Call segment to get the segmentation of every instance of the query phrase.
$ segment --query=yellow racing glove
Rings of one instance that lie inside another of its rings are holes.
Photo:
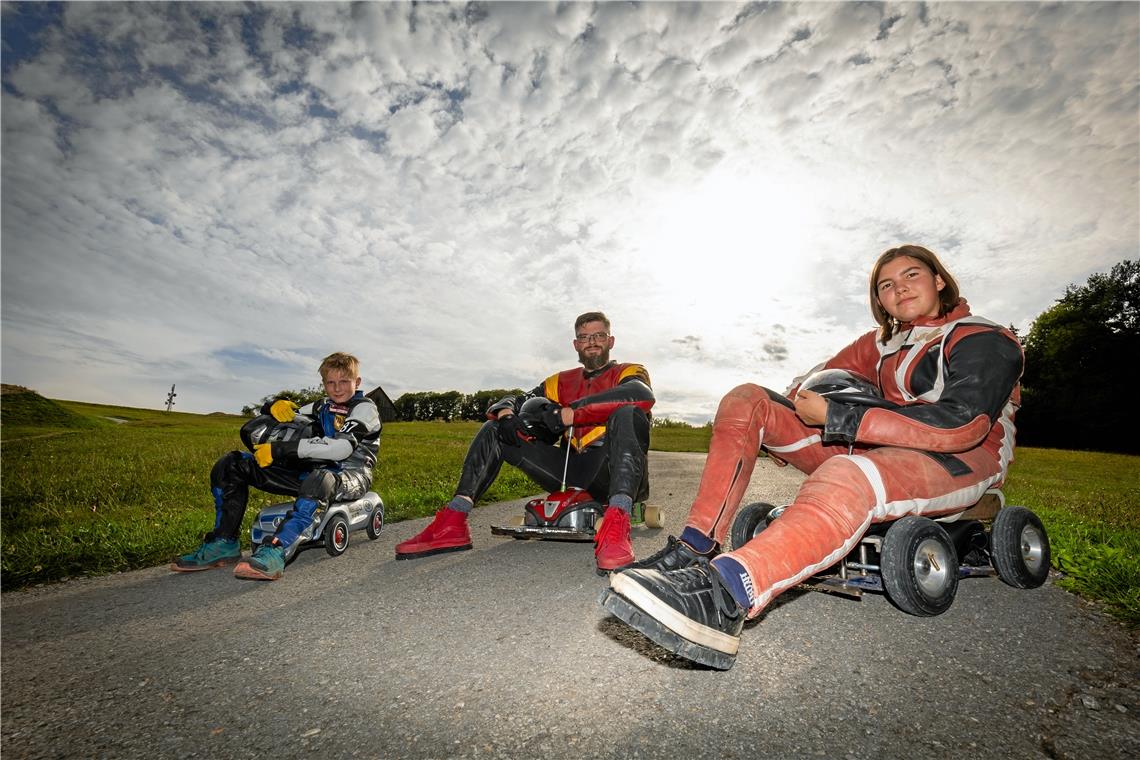
[[[271,404],[269,409],[270,413],[277,421],[285,423],[290,422],[293,420],[299,408],[297,404],[287,399],[278,399]]]
[[[270,466],[273,462],[272,447],[272,443],[263,443],[253,445],[255,459],[260,467],[263,468]]]

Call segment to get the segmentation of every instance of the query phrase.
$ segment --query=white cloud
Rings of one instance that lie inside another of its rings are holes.
[[[282,386],[311,384],[316,361],[334,347],[358,352],[367,378],[394,391],[521,385],[573,364],[569,324],[579,311],[602,307],[614,318],[618,357],[648,363],[665,414],[703,420],[728,388],[749,380],[778,387],[870,327],[864,272],[877,251],[905,240],[928,244],[944,255],[977,312],[1023,328],[1070,284],[1135,253],[1140,244],[1137,204],[1138,18],[1127,5],[1097,4],[428,4],[167,5],[65,4],[62,22],[39,32],[33,54],[5,55],[3,110],[3,378],[61,396],[157,405],[177,380],[181,409],[234,409]],[[21,28],[5,8],[5,39]]]

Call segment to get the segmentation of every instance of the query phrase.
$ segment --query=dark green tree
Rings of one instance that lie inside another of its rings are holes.
[[[419,416],[421,406],[424,399],[428,394],[425,392],[411,392],[403,394],[393,402],[397,412],[398,418],[402,421],[415,421],[423,418]]]
[[[1024,339],[1026,367],[1022,382],[1023,404],[1017,418],[1018,442],[1026,445],[1140,453],[1140,431],[1130,421],[1135,387],[1126,367],[1140,355],[1140,261],[1127,260],[1114,266],[1108,274],[1093,274],[1084,286],[1069,286],[1055,305],[1037,317]]]
[[[449,421],[458,420],[462,396],[460,392],[453,390],[429,394],[425,419]]]

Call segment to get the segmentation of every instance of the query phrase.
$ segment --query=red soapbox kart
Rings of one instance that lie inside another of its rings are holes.
[[[510,536],[516,539],[551,539],[573,541],[591,541],[602,525],[604,508],[587,490],[573,487],[565,487],[546,496],[532,499],[524,505],[524,514],[513,517],[509,525],[491,526],[492,534]],[[631,525],[643,524],[651,529],[664,527],[663,513],[660,507],[636,502],[631,512]]]

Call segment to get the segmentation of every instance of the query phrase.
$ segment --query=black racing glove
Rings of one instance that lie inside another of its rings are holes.
[[[503,444],[516,447],[520,446],[522,441],[534,441],[534,436],[530,435],[525,424],[518,415],[514,414],[498,418],[496,427],[499,439]]]

